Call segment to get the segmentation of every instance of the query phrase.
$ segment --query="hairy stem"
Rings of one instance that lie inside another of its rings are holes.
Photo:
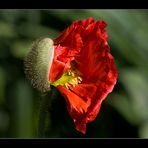
[[[38,136],[39,138],[43,138],[45,137],[46,125],[46,121],[48,120],[49,108],[52,100],[54,96],[53,93],[54,95],[54,91],[52,88],[46,95],[41,98],[40,109],[39,113],[38,128]]]

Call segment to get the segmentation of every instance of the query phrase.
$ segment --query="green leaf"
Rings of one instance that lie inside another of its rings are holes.
[[[126,90],[129,95],[131,102],[131,106],[133,107],[134,111],[137,115],[139,119],[140,121],[141,119],[141,123],[146,120],[148,120],[148,98],[148,93],[147,89],[148,87],[148,83],[147,79],[144,74],[141,73],[139,69],[139,72],[138,69],[125,69],[121,71],[120,76],[120,80],[123,84],[124,85]]]
[[[148,121],[146,121],[143,123],[142,124],[139,128],[139,137],[142,138],[148,138]]]
[[[17,82],[16,82],[14,87],[13,88],[13,92],[12,97],[13,99],[11,107],[13,107],[12,117],[11,126],[13,123],[13,135],[10,136],[14,137],[26,138],[33,137],[34,135],[34,127],[35,129],[33,122],[33,109],[34,111],[33,104],[33,94],[30,88],[26,82],[26,81],[22,79]]]
[[[5,94],[6,80],[5,71],[1,66],[0,69],[0,105],[4,103],[6,101],[5,98]]]
[[[15,58],[22,59],[27,56],[27,54],[29,50],[31,43],[31,41],[27,40],[16,40],[12,45],[12,46],[10,50],[10,51]]]
[[[131,124],[134,125],[140,125],[138,124],[142,121],[140,120],[139,119],[139,115],[138,117],[136,112],[135,114],[134,108],[131,103],[132,103],[130,99],[125,95],[116,93],[112,93],[114,94],[110,94],[108,97],[107,102],[108,103],[118,111],[121,115],[122,116]]]
[[[12,25],[7,23],[8,22],[0,21],[0,37],[6,38],[10,38],[18,36],[16,34],[16,33],[13,28]]]

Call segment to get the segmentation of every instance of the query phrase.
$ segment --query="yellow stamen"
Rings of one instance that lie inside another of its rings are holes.
[[[81,75],[80,72],[75,69],[72,68],[70,69],[62,75],[60,79],[57,80],[52,83],[51,84],[51,85],[56,86],[61,85],[68,89],[71,89],[81,83],[82,83],[82,77],[79,75]]]
[[[67,73],[69,74],[67,75],[74,77],[71,79],[62,86],[64,86],[68,89],[72,88],[73,87],[74,87],[82,82],[82,79],[79,74],[76,70],[69,69]]]
[[[76,86],[81,83],[82,83],[82,77],[79,75],[81,75],[77,70],[73,69],[70,69],[62,75],[61,78],[51,84],[52,85],[56,86],[61,85],[68,89],[70,89]]]

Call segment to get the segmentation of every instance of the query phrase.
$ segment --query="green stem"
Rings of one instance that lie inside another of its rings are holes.
[[[50,103],[53,98],[53,89],[51,89],[50,92],[49,92],[44,96],[41,98],[40,110],[39,114],[38,129],[38,137],[40,138],[44,138],[45,136],[46,125],[46,121],[48,117],[48,111],[50,104]]]

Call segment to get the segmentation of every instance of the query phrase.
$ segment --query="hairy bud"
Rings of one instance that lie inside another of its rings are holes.
[[[44,38],[39,40],[38,40],[34,42],[31,49],[28,54],[25,58],[24,63],[25,67],[25,71],[26,77],[30,80],[32,85],[40,91],[43,92],[49,91],[50,89],[50,83],[48,80],[50,70],[54,54],[54,48],[53,41],[49,38]]]

